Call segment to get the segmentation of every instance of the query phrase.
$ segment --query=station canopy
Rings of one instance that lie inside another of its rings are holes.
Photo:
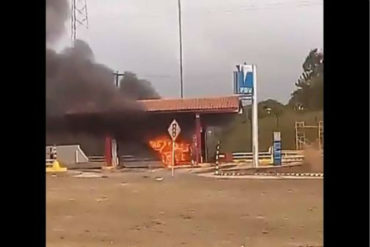
[[[153,113],[240,113],[242,109],[242,105],[240,100],[238,96],[232,96],[210,97],[193,98],[175,99],[159,99],[141,100],[137,100],[137,104],[138,102],[142,111]],[[82,115],[92,113],[98,114],[106,111],[94,110],[90,107],[82,108],[67,112],[67,115]],[[116,108],[114,111],[119,112],[120,110]]]

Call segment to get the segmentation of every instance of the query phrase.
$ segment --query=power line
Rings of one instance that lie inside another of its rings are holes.
[[[262,10],[275,9],[279,9],[291,7],[303,7],[318,6],[323,5],[323,1],[300,1],[296,1],[288,2],[284,2],[284,1],[261,5],[252,4],[236,5],[232,6],[227,9],[223,8],[219,8],[209,9],[205,10],[206,13],[218,13],[222,12],[223,13],[232,14],[238,11],[249,11]],[[189,13],[190,15],[190,10]]]
[[[200,8],[196,8],[201,12],[210,13],[220,13],[220,12],[228,14],[232,14],[238,11],[252,11],[267,10],[287,8],[306,7],[321,6],[324,4],[321,2],[297,1],[293,1],[295,2],[277,2],[270,4],[266,4],[263,6],[253,5],[255,4],[237,6],[227,9],[221,8],[221,7],[217,9],[205,9],[203,12]],[[162,18],[163,16],[163,12],[159,11],[153,11],[149,14],[150,13],[145,13],[145,16],[140,17],[142,18]],[[181,9],[181,13],[191,14],[192,10]]]

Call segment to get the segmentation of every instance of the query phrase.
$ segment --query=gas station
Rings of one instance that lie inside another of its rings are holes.
[[[207,162],[206,151],[207,128],[218,124],[220,117],[225,121],[232,120],[233,116],[242,113],[242,105],[238,96],[234,96],[196,98],[143,100],[137,101],[143,105],[146,113],[145,118],[140,127],[145,134],[148,140],[148,147],[158,153],[158,158],[164,165],[169,166],[172,160],[172,142],[167,129],[175,118],[181,129],[179,137],[175,142],[175,165],[190,164],[192,160],[197,164]],[[113,136],[106,135],[105,140],[105,159],[107,168],[112,168],[118,165],[117,142]],[[85,116],[83,112],[75,113],[72,114],[79,117]]]
[[[258,168],[259,164],[258,152],[258,124],[257,101],[257,73],[256,65],[244,64],[237,65],[233,75],[234,80],[233,82],[234,94],[229,96],[193,98],[136,100],[142,106],[145,113],[144,119],[140,122],[136,124],[136,128],[141,130],[147,143],[147,147],[156,153],[156,158],[162,162],[165,166],[188,164],[196,164],[209,162],[210,158],[206,156],[207,144],[207,128],[219,125],[220,119],[230,121],[236,114],[243,114],[243,105],[252,104],[252,139],[253,167]],[[105,137],[105,148],[104,152],[105,162],[105,168],[113,168],[120,164],[118,148],[118,142],[113,134],[107,134]],[[73,121],[73,119],[84,119],[88,122],[93,117],[104,118],[108,112],[95,112],[80,110],[67,113],[68,118]],[[281,146],[280,133],[271,133],[274,137],[273,148],[274,165],[281,165]],[[176,120],[181,129],[181,133],[178,139],[172,143],[171,138],[167,130],[173,120]],[[115,114],[124,115],[124,109],[121,114],[118,109]],[[126,121],[122,121],[123,127]]]

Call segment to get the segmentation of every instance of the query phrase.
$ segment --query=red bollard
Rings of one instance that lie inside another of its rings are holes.
[[[111,167],[112,165],[112,138],[110,136],[106,136],[105,141],[105,160],[106,166]]]

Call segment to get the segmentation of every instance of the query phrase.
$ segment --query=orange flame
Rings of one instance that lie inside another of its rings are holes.
[[[172,140],[167,136],[161,136],[149,141],[149,146],[158,153],[160,157],[163,164],[169,167],[172,163]],[[175,144],[175,165],[184,164],[185,164],[189,163],[191,159],[190,148],[190,144],[185,142],[186,141],[176,141]]]

